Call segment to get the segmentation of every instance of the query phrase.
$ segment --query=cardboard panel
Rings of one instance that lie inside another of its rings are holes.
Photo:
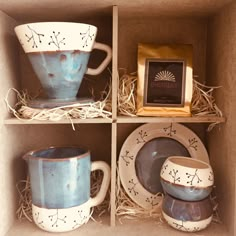
[[[0,231],[0,235],[4,235],[13,223],[15,216],[15,203],[17,198],[16,193],[15,184],[15,180],[21,176],[21,172],[16,168],[17,161],[16,160],[16,155],[19,145],[16,138],[18,133],[13,130],[7,130],[3,123],[4,118],[8,117],[8,113],[5,105],[4,100],[6,93],[10,87],[18,88],[18,83],[17,76],[19,73],[19,69],[17,66],[17,50],[15,38],[12,34],[12,29],[16,23],[14,20],[2,12],[0,12],[0,20],[1,24],[0,31],[0,72],[1,76],[0,97],[1,102],[0,105],[0,151],[1,155],[0,170],[1,175],[0,188],[1,190],[0,195],[1,209],[0,220],[1,224]],[[10,98],[10,102],[15,102],[14,96]]]
[[[120,14],[118,29],[118,50],[114,56],[118,56],[118,67],[126,68],[130,73],[137,70],[137,46],[138,42],[155,43],[189,43],[194,45],[194,74],[198,75],[200,83],[206,81],[210,85],[223,85],[222,89],[218,90],[216,94],[217,102],[227,118],[226,124],[218,125],[206,138],[205,125],[188,124],[201,138],[207,145],[211,161],[216,177],[216,186],[220,212],[222,220],[227,227],[227,236],[233,236],[236,231],[235,216],[236,212],[235,205],[235,181],[236,147],[235,143],[236,129],[234,118],[236,114],[236,96],[234,91],[235,85],[234,75],[236,74],[236,49],[235,45],[236,37],[236,3],[223,7],[233,1],[229,0],[215,0],[211,1],[201,0],[194,2],[190,0],[175,1],[171,0],[163,0],[159,1],[147,0],[131,1],[119,0]],[[112,44],[112,30],[111,7],[114,1],[110,0],[95,0],[92,7],[89,1],[60,1],[56,4],[47,0],[37,1],[23,0],[18,2],[14,0],[0,0],[1,10],[12,16],[12,18],[0,11],[0,67],[1,77],[3,82],[0,87],[0,98],[2,102],[0,112],[0,152],[2,156],[0,166],[1,179],[0,188],[5,190],[0,193],[1,210],[0,219],[1,224],[0,235],[5,235],[8,230],[14,223],[18,197],[15,187],[17,181],[25,177],[27,173],[26,166],[21,157],[25,152],[34,149],[54,145],[82,145],[88,147],[93,153],[92,159],[110,161],[112,151],[114,167],[115,155],[118,154],[126,136],[141,124],[92,124],[78,125],[76,131],[72,131],[70,125],[4,125],[2,121],[9,116],[3,101],[8,88],[14,87],[18,89],[27,88],[32,92],[36,92],[40,85],[31,68],[27,58],[16,39],[13,29],[16,24],[31,21],[62,20],[93,23],[99,26],[98,41]],[[107,81],[107,74],[101,81],[97,80],[94,84],[98,91],[102,90]],[[217,226],[215,230],[213,225],[205,235],[215,235],[216,231],[222,234],[223,226]],[[31,227],[20,224],[19,229],[25,228],[25,236],[36,230],[27,231]],[[129,226],[125,228],[119,227],[126,232],[131,232],[133,228]],[[172,231],[164,228],[162,235],[167,234]],[[144,228],[142,224],[138,224],[146,233],[150,227]],[[17,229],[12,231],[14,235],[21,231]],[[96,55],[95,63],[102,55]],[[14,103],[15,99],[13,96],[10,102]],[[114,194],[114,178],[112,194]],[[210,17],[209,21],[204,17]],[[172,230],[175,236],[176,231]],[[113,178],[115,172],[113,168]],[[114,215],[112,221],[114,225]],[[156,225],[154,230],[156,234]]]
[[[128,73],[137,71],[137,53],[138,43],[153,43],[166,44],[170,43],[183,44],[193,44],[193,74],[199,76],[198,81],[205,81],[205,61],[206,59],[205,54],[206,50],[207,28],[207,21],[203,20],[193,20],[190,18],[168,18],[150,17],[146,18],[140,17],[131,19],[121,18],[119,22],[119,61],[118,67],[127,69]]]
[[[208,55],[207,59],[208,85],[218,85],[222,86],[219,90],[218,88],[216,95],[217,103],[222,110],[227,120],[226,124],[218,126],[213,132],[209,134],[209,146],[212,163],[215,173],[216,179],[217,193],[219,198],[221,217],[231,235],[235,235],[235,168],[236,160],[235,162],[236,148],[235,144],[236,132],[235,118],[236,112],[235,78],[236,68],[236,49],[235,45],[236,37],[236,30],[235,26],[236,18],[236,3],[232,4],[217,15],[210,21],[208,35]]]
[[[189,0],[176,1],[170,0],[161,0],[157,1],[149,0],[141,0],[133,1],[121,0],[117,1],[109,0],[93,0],[92,3],[86,0],[80,1],[69,0],[65,1],[60,0],[55,3],[54,1],[43,0],[39,1],[25,0],[18,1],[12,0],[4,1],[6,0],[1,0],[0,3],[2,9],[8,14],[15,17],[18,20],[24,19],[39,20],[37,21],[44,19],[59,20],[63,18],[70,20],[79,14],[82,16],[91,15],[100,15],[109,14],[109,11],[114,4],[118,5],[122,15],[134,17],[141,15],[146,17],[152,15],[170,15],[181,16],[186,15],[191,17],[194,16],[206,16],[217,11],[225,5],[233,0],[210,0],[212,1],[200,0],[195,1]]]

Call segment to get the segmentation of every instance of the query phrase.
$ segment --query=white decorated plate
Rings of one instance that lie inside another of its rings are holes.
[[[145,124],[139,127],[130,134],[122,146],[119,157],[119,173],[122,184],[125,190],[131,199],[143,208],[150,209],[154,207],[158,202],[157,194],[163,190],[160,183],[160,172],[162,165],[167,157],[172,156],[187,156],[201,160],[209,163],[209,159],[208,154],[204,145],[196,134],[188,128],[178,123],[158,123],[156,124]]]

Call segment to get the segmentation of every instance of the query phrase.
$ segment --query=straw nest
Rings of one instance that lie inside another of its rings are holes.
[[[117,171],[116,192],[116,215],[121,223],[123,223],[123,220],[128,220],[143,219],[141,220],[148,219],[153,219],[162,222],[161,207],[163,197],[163,193],[157,193],[156,195],[158,203],[156,206],[151,209],[145,209],[137,204],[131,199],[130,198],[123,187],[120,179],[118,165],[117,167]]]
[[[100,117],[110,119],[111,115],[112,115],[111,110],[112,110],[111,105],[111,83],[109,83],[105,89],[101,92],[101,96],[100,100],[92,102],[81,103],[77,103],[72,105],[67,105],[54,108],[46,109],[42,109],[32,108],[28,106],[29,101],[37,97],[38,96],[34,96],[34,98],[30,97],[28,92],[24,91],[20,92],[14,88],[9,89],[5,98],[5,102],[8,108],[9,112],[13,114],[16,118],[23,121],[27,120],[28,121],[36,120],[43,121],[52,121],[56,122],[65,119],[71,120],[70,121],[74,130],[73,119],[88,119]],[[10,105],[9,98],[12,92],[16,94],[17,101],[15,105]]]
[[[220,88],[215,86],[207,86],[201,83],[194,79],[193,82],[193,94],[191,104],[191,112],[193,116],[215,116],[222,117],[222,113],[216,104],[215,99],[213,95],[214,90]],[[118,111],[120,115],[131,116],[136,116],[137,110],[136,98],[137,94],[136,95],[137,85],[137,73],[132,73],[128,74],[121,70],[121,75],[119,80],[118,97]]]

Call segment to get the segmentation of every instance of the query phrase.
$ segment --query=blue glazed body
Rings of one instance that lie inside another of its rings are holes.
[[[34,70],[38,77],[48,97],[52,99],[71,99],[75,98],[80,87],[83,77],[87,70],[87,66],[90,54],[89,52],[85,52],[77,50],[72,50],[70,51],[41,52],[27,53],[28,57],[32,65]]]
[[[212,190],[212,187],[198,188],[194,187],[190,187],[178,185],[171,183],[169,183],[161,179],[161,184],[165,192],[166,192],[170,195],[179,199],[187,201],[199,201],[204,199],[209,196]]]
[[[91,166],[90,153],[79,148],[50,148],[47,149],[26,154],[24,158],[28,160],[30,178],[32,195],[32,203],[37,206],[52,209],[67,208],[80,205],[86,202],[90,197],[90,174]]]
[[[180,220],[184,222],[187,221],[200,221],[209,218],[213,213],[213,209],[210,198],[206,198],[200,201],[192,201],[194,202],[180,200],[171,196],[167,194],[166,194],[163,200],[162,207],[163,212],[169,216],[177,220]]]

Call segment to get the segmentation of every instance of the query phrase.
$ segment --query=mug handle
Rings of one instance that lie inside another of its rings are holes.
[[[104,70],[111,60],[112,55],[112,51],[110,47],[108,45],[96,42],[95,41],[93,49],[97,49],[100,50],[105,51],[107,55],[106,56],[106,57],[98,67],[94,69],[90,68],[88,68],[86,74],[91,75],[97,75],[99,74]]]
[[[96,206],[103,202],[104,198],[105,200],[106,195],[109,185],[110,181],[110,177],[111,173],[109,165],[106,162],[102,161],[94,161],[96,162],[92,162],[91,167],[91,171],[100,170],[103,172],[103,178],[100,189],[96,196],[92,198],[90,198],[90,205],[91,207]]]

